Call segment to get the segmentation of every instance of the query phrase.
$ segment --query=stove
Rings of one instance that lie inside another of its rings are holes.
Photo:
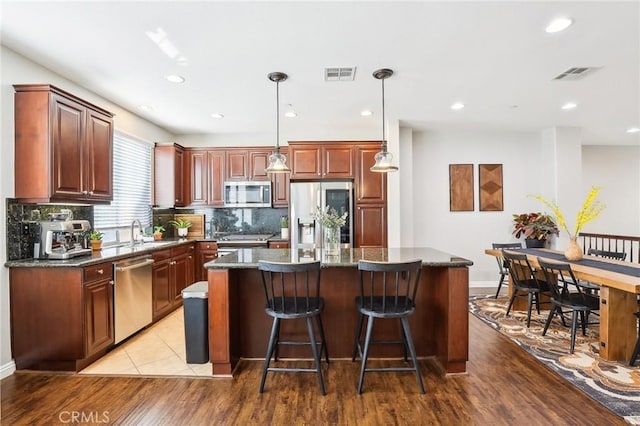
[[[269,238],[273,237],[276,234],[229,234],[217,239],[217,243],[218,247],[242,247],[246,248],[255,247],[267,247]]]

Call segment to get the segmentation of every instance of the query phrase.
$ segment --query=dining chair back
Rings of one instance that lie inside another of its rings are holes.
[[[503,250],[503,257],[507,263],[512,283],[512,293],[507,309],[506,316],[508,317],[516,298],[527,297],[527,327],[530,327],[531,317],[531,310],[534,302],[538,313],[540,314],[541,294],[549,294],[549,288],[546,281],[539,279],[529,261],[526,254],[507,250]]]
[[[499,279],[498,286],[495,297],[497,299],[501,290],[502,285],[505,279],[508,279],[509,274],[508,265],[507,261],[499,257],[495,257],[499,268]],[[492,247],[494,250],[501,249],[499,250],[509,249],[513,250],[522,248],[521,243],[492,243]]]
[[[587,254],[590,255],[597,256],[610,259],[619,260],[623,260],[623,262],[626,258],[626,253],[624,252],[607,251],[590,248]]]

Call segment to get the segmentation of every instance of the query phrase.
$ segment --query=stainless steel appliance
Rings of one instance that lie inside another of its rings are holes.
[[[292,182],[290,186],[291,248],[309,250],[323,248],[323,230],[321,225],[314,217],[318,208],[324,208],[328,206],[334,208],[339,215],[348,212],[346,223],[340,230],[340,242],[341,248],[350,248],[354,246],[353,217],[353,183],[342,181],[324,181],[320,182]]]
[[[241,181],[228,181],[224,183],[224,203],[225,207],[271,207],[271,181],[253,181],[249,182]]]
[[[125,260],[114,264],[115,278],[114,283],[114,297],[115,343],[120,342],[151,323],[153,318],[152,281],[152,265],[154,261],[151,256],[145,256]]]
[[[36,230],[36,241],[34,244],[34,258],[39,259],[66,259],[91,254],[92,250],[86,246],[85,234],[90,228],[90,222],[86,220],[56,220],[52,221],[39,221]]]
[[[253,248],[251,247],[260,248],[264,248],[268,247],[268,239],[274,236],[276,234],[229,234],[217,239],[218,248]]]

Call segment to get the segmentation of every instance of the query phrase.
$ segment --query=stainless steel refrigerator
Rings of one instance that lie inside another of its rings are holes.
[[[318,209],[327,206],[334,208],[339,215],[348,212],[345,225],[340,230],[340,242],[341,248],[354,248],[353,187],[353,182],[337,181],[323,181],[321,182],[291,182],[290,187],[291,244],[292,249],[301,249],[310,250],[323,248],[323,230],[321,224],[313,217]]]

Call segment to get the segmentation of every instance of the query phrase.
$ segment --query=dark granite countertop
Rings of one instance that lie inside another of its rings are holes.
[[[82,267],[105,262],[115,261],[126,258],[139,255],[149,255],[154,251],[178,246],[194,242],[207,241],[206,239],[185,238],[187,239],[178,239],[149,242],[131,247],[129,245],[115,246],[105,246],[101,251],[94,251],[91,255],[81,256],[65,260],[48,260],[28,259],[7,261],[4,267],[38,267],[42,268],[61,267]]]
[[[328,256],[320,249],[308,252],[304,252],[301,250],[253,248],[249,249],[241,249],[204,264],[206,268],[215,269],[256,268],[259,260],[278,262],[294,262],[311,261],[319,259],[324,267],[356,267],[359,260],[384,261],[406,261],[418,259],[422,259],[424,266],[445,267],[465,267],[473,265],[472,261],[431,248],[370,248],[342,249],[339,256]]]

